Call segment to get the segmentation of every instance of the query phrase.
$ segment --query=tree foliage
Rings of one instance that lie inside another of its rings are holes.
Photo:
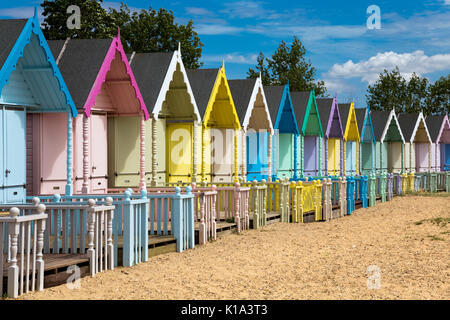
[[[193,21],[189,20],[185,25],[176,23],[173,12],[165,9],[154,10],[151,6],[148,10],[132,11],[122,2],[119,11],[110,7],[108,11],[101,6],[102,0],[97,1],[93,0],[44,0],[41,5],[44,9],[43,14],[44,18],[43,29],[46,38],[50,40],[73,38],[81,38],[85,39],[96,38],[111,38],[117,34],[117,28],[121,29],[121,38],[127,53],[136,52],[165,52],[177,50],[179,41],[180,42],[184,65],[188,68],[199,68],[202,64],[200,60],[203,45],[194,29]],[[66,11],[69,5],[76,5],[80,7],[81,17],[81,29],[67,29],[66,22],[70,15]]]
[[[427,78],[422,78],[414,72],[408,81],[402,76],[398,67],[397,67],[391,71],[385,70],[379,74],[378,80],[372,85],[368,86],[366,97],[368,106],[374,110],[390,110],[395,109],[396,112],[416,113],[421,111],[425,114],[432,114],[448,112],[450,107],[450,75],[446,77],[442,77],[434,83],[430,83]]]
[[[271,58],[265,57],[263,53],[259,54],[255,68],[250,68],[247,73],[248,78],[257,78],[261,72],[263,85],[284,85],[288,83],[291,91],[306,91],[314,89],[317,95],[321,96],[325,95],[327,90],[323,81],[316,81],[316,69],[312,66],[310,61],[305,61],[306,50],[302,43],[295,35],[292,43],[289,47],[286,42],[282,41],[274,53]]]

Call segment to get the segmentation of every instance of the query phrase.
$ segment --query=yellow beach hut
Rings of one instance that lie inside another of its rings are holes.
[[[359,157],[359,149],[360,137],[354,105],[354,101],[348,104],[339,104],[339,110],[342,117],[342,121],[345,126],[344,132],[343,157],[343,170],[346,175],[354,175],[358,174],[359,170],[359,165],[358,161]]]
[[[199,174],[198,181],[203,181],[217,183],[239,182],[238,147],[239,133],[241,129],[240,124],[226,76],[224,62],[222,67],[217,69],[206,69],[188,70],[187,73],[202,120],[201,127],[202,136],[200,149],[195,150],[200,156],[201,161],[197,171]]]
[[[198,129],[201,119],[182,59],[180,45],[175,52],[155,53],[134,53],[129,56],[129,61],[152,120],[146,122],[145,131],[146,137],[145,141],[146,181],[148,186],[163,186],[167,184],[175,184],[196,182],[198,157],[194,151],[201,136]]]

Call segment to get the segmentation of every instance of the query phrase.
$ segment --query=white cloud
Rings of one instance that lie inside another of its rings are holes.
[[[227,54],[210,55],[206,55],[202,56],[202,60],[205,62],[219,62],[221,63],[223,59],[226,62],[224,63],[244,64],[256,64],[257,54],[251,54],[229,53],[225,53]]]
[[[334,64],[327,74],[328,77],[335,78],[361,78],[362,82],[374,83],[378,78],[378,74],[384,71],[384,69],[391,70],[398,66],[402,75],[408,78],[415,72],[420,75],[438,71],[450,70],[450,54],[438,54],[431,56],[425,55],[423,51],[418,50],[411,53],[401,53],[389,52],[379,53],[375,56],[371,57],[367,60],[360,61],[355,64],[351,59],[342,64]]]
[[[225,9],[221,10],[221,12],[227,15],[231,18],[239,18],[243,19],[248,18],[264,18],[274,13],[274,11],[263,8],[264,3],[256,1],[237,1],[235,2],[230,2],[224,4]]]
[[[197,24],[195,27],[197,33],[201,35],[211,35],[230,34],[236,34],[242,32],[243,30],[242,28],[221,24]]]
[[[214,14],[213,12],[204,8],[194,7],[187,7],[185,12],[191,15],[204,16],[213,16]]]
[[[450,0],[445,0],[445,2],[443,2],[447,5],[450,5]]]

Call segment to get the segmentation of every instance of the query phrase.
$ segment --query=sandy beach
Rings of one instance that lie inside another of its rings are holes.
[[[259,230],[249,230],[240,235],[228,234],[211,243],[181,253],[168,253],[151,258],[148,262],[129,268],[117,268],[97,275],[93,278],[88,277],[81,279],[81,288],[72,290],[63,285],[24,295],[19,299],[450,299],[450,196],[441,196],[430,197],[416,196],[396,197],[393,201],[377,205],[373,208],[359,209],[350,216],[327,222],[300,224],[276,223]],[[367,268],[372,265],[378,266],[380,270],[380,289],[369,289],[367,285]]]

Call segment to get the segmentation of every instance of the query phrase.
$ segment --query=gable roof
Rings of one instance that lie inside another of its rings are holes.
[[[129,55],[129,59],[133,56],[133,58],[129,62],[134,74],[149,112],[152,113],[165,79],[171,61],[174,54],[174,52],[161,52],[159,53],[135,53],[134,55]]]
[[[269,111],[273,125],[275,126],[275,124],[279,110],[281,106],[281,99],[282,99],[285,88],[284,86],[264,86],[264,90]]]
[[[185,69],[182,61],[180,45],[177,51],[171,52],[143,53],[134,53],[128,56],[130,65],[134,74],[149,112],[154,115],[157,120],[166,97],[166,93],[170,90],[170,85],[178,64],[185,83],[187,92],[190,97],[191,103],[198,121],[202,121],[199,113],[193,92]]]
[[[233,97],[233,101],[234,101],[237,114],[242,125],[246,114],[249,107],[250,100],[256,83],[256,79],[240,79],[236,80],[228,80],[229,85],[231,93]]]
[[[363,128],[364,122],[366,118],[368,108],[355,108],[355,114],[356,116],[358,129],[362,139],[363,133]]]
[[[321,122],[322,128],[327,128],[326,131],[328,131],[328,124],[329,122],[332,109],[334,100],[333,98],[317,98],[316,100]]]
[[[425,129],[429,142],[432,142],[427,126],[425,119],[421,111],[420,113],[403,113],[398,116],[398,120],[401,127],[402,132],[406,141],[413,143],[418,129],[421,122],[423,122]]]
[[[81,108],[85,103],[93,86],[112,41],[112,39],[70,39],[69,41],[63,40],[50,40],[49,45],[52,51],[53,55],[59,59],[58,65],[65,80],[69,88],[74,101],[77,107]]]
[[[324,134],[328,137],[330,137],[332,125],[332,122],[334,118],[334,113],[337,113],[338,120],[339,126],[339,133],[340,138],[343,138],[343,131],[341,118],[336,98],[316,98],[317,107],[319,112],[319,117],[321,121],[322,130],[325,128]]]
[[[307,91],[303,92],[291,92],[291,97],[293,105],[293,107],[296,119],[298,126],[303,129],[304,121],[307,108],[311,93],[310,91]]]
[[[264,129],[269,129],[272,134],[273,132],[273,126],[262,82],[261,77],[255,79],[233,80],[228,80],[228,82],[233,99],[236,111],[240,120],[242,126],[244,130],[247,130],[255,106],[257,102],[258,94],[260,92],[264,109],[266,119],[269,127]]]
[[[77,117],[77,111],[71,95],[68,89],[40,27],[39,21],[37,17],[37,9],[35,9],[34,16],[28,19],[12,19],[0,20],[0,93],[8,83],[12,72],[16,70],[19,63],[33,71],[23,76],[28,82],[29,87],[35,88],[31,91],[35,97],[40,103],[40,107],[35,111],[58,111],[62,109],[67,112],[70,111],[73,117]],[[38,59],[39,53],[32,57],[24,56],[25,50],[31,42],[33,34],[37,38],[38,44],[46,56]],[[41,90],[44,85],[47,91]],[[51,73],[43,69],[50,69]]]
[[[197,104],[198,110],[202,119],[203,119],[205,114],[208,103],[212,93],[213,88],[217,78],[220,71],[220,67],[215,69],[195,69],[197,70],[188,69],[187,73],[192,90]]]
[[[394,110],[389,111],[391,112],[385,111],[371,111],[371,115],[372,123],[374,129],[375,137],[376,141],[384,142],[385,136],[389,128],[390,122],[394,121],[402,139],[403,143],[406,143],[400,126]]]
[[[119,53],[127,74],[130,78],[130,84],[133,88],[140,107],[144,114],[146,121],[149,117],[149,114],[129,63],[120,39],[120,28],[117,34],[113,39],[67,39],[62,46],[60,41],[52,42],[52,46],[55,56],[58,56],[59,65],[63,72],[65,79],[69,79],[69,84],[70,90],[74,92],[76,99],[77,106],[82,106],[87,116],[90,116],[90,110],[95,105],[96,99],[100,92],[103,84],[106,80],[106,76],[115,57],[116,52],[120,52]]]
[[[425,120],[429,131],[429,133],[433,143],[436,143],[439,137],[441,130],[442,127],[444,123],[445,117],[444,115],[428,115]]]

